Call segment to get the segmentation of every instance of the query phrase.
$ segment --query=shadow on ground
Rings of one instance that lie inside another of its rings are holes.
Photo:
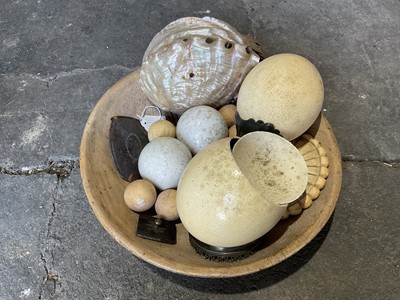
[[[253,274],[231,278],[222,278],[218,279],[212,278],[203,278],[191,277],[173,273],[160,269],[150,265],[150,269],[173,282],[187,288],[210,293],[225,293],[229,294],[244,293],[254,290],[262,289],[271,286],[292,275],[304,266],[311,259],[321,246],[327,236],[331,226],[334,215],[334,213],[319,234],[307,245],[294,255],[277,265],[265,270]]]

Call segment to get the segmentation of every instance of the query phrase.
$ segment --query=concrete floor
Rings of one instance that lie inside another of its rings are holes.
[[[156,1],[116,0],[98,1],[59,0],[11,1],[0,0],[0,11],[0,205],[0,299],[324,299],[400,299],[400,125],[400,2],[394,0],[340,1],[222,1]],[[180,17],[189,16],[213,16],[234,25],[239,31],[255,36],[270,54],[286,52],[298,53],[310,59],[319,68],[325,84],[324,111],[334,130],[343,156],[343,187],[334,215],[319,235],[297,254],[275,267],[247,276],[229,279],[203,279],[187,277],[161,270],[133,256],[108,235],[92,213],[81,184],[79,169],[79,148],[82,131],[91,110],[104,92],[126,73],[139,66],[146,47],[154,35],[168,23]],[[67,179],[59,180],[57,175],[65,174]]]

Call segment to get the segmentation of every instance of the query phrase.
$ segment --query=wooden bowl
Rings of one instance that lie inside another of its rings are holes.
[[[127,75],[110,88],[101,98],[91,113],[83,133],[80,151],[80,163],[81,175],[85,192],[96,217],[113,238],[136,256],[158,267],[174,272],[187,275],[201,277],[233,277],[253,273],[277,264],[297,252],[314,238],[320,231],[326,223],[334,210],[338,197],[341,185],[342,174],[340,153],[332,130],[324,115],[320,117],[310,130],[326,149],[330,164],[330,171],[326,186],[321,192],[320,197],[314,201],[312,206],[300,215],[280,222],[268,233],[265,245],[253,255],[245,259],[234,262],[218,262],[207,260],[198,255],[189,243],[188,234],[182,224],[177,224],[177,244],[173,245],[151,241],[136,236],[136,231],[138,215],[130,210],[124,203],[123,194],[128,182],[122,180],[114,167],[109,145],[109,137],[110,119],[114,116],[129,116],[134,117],[142,112],[145,106],[150,104],[140,87],[139,81],[139,68]]]

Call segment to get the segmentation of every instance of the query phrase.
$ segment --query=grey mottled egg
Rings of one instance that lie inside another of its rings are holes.
[[[213,142],[214,142],[228,136],[228,128],[224,117],[214,108],[207,106],[198,106],[191,108],[182,114],[177,124],[176,131],[177,138],[185,144],[193,154],[197,153]]]
[[[139,172],[143,179],[147,179],[156,186],[159,190],[163,190],[177,187],[181,175],[186,166],[192,158],[192,156],[188,148],[180,141],[171,137],[157,137],[144,147],[139,156],[138,164]]]

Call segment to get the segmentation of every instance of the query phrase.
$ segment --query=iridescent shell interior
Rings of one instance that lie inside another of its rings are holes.
[[[241,83],[250,70],[257,64],[264,55],[261,46],[250,37],[241,34],[231,26],[223,21],[208,17],[203,18],[191,17],[185,17],[177,20],[169,24],[156,35],[148,46],[144,56],[140,74],[140,81],[142,88],[146,95],[152,102],[163,110],[179,114],[191,107],[199,105],[209,105],[215,107],[225,104],[236,95]]]

